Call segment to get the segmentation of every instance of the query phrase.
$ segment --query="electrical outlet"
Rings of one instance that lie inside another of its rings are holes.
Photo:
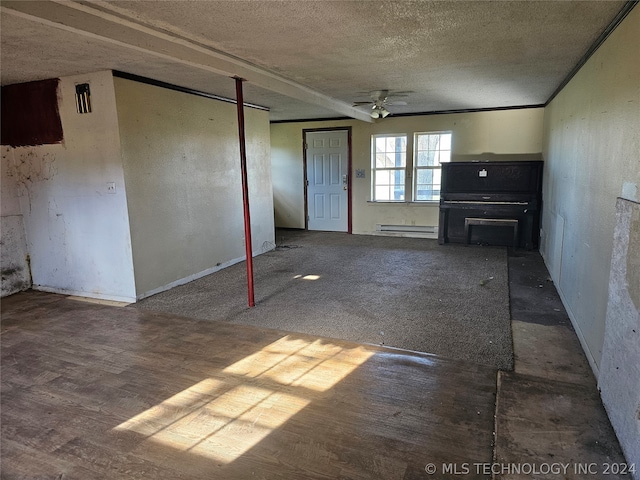
[[[116,192],[116,186],[115,182],[107,182],[107,193],[111,194],[115,194]]]

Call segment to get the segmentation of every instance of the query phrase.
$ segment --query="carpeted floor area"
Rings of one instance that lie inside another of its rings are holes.
[[[500,247],[468,247],[456,245],[439,246],[435,240],[283,230],[277,233],[277,249],[254,258],[256,308],[247,308],[246,269],[244,262],[190,283],[150,297],[131,306],[204,319],[212,319],[366,343],[377,344],[440,355],[509,370],[513,369],[513,353],[509,307],[507,249]]]

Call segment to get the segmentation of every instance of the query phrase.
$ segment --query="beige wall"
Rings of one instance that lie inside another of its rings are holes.
[[[117,78],[115,84],[122,152],[129,209],[137,294],[139,298],[209,273],[244,258],[244,233],[236,105]],[[271,185],[268,112],[246,108],[245,113],[253,247],[255,255],[274,247],[273,195]]]
[[[271,139],[273,184],[276,225],[280,227],[304,228],[304,204],[302,129],[352,126],[353,161],[352,170],[352,203],[353,233],[364,234],[375,233],[377,224],[436,226],[438,222],[438,204],[396,203],[371,203],[370,155],[372,135],[384,133],[407,133],[409,141],[408,156],[412,154],[412,140],[414,132],[449,130],[453,132],[453,160],[490,159],[500,160],[517,159],[540,159],[542,148],[542,132],[543,108],[454,114],[387,118],[372,124],[355,120],[280,123],[271,125]],[[355,169],[365,169],[366,178],[355,178]]]
[[[541,251],[581,339],[588,357],[596,371],[601,361],[615,216],[616,196],[626,196],[637,201],[640,181],[640,63],[637,58],[640,41],[640,9],[635,8],[545,110],[544,137],[544,153],[545,167],[543,199],[544,203]]]
[[[637,373],[639,318],[640,304],[633,305],[632,298],[637,298],[628,271],[625,280],[623,262],[635,268],[637,256],[630,238],[630,220],[626,219],[627,229],[621,228],[614,243],[618,196],[636,202],[640,201],[640,65],[637,58],[640,41],[640,10],[636,6],[545,110],[544,145],[545,175],[543,185],[543,213],[541,251],[598,380],[603,400],[629,463],[640,463],[640,405],[637,395],[640,385]],[[623,212],[618,211],[619,225],[625,225]],[[607,323],[607,306],[611,315]]]

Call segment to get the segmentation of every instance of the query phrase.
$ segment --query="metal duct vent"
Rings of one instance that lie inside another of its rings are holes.
[[[80,114],[90,113],[92,111],[91,107],[89,83],[85,83],[76,85],[76,100],[77,112]]]

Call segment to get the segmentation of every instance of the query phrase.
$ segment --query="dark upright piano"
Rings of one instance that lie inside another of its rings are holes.
[[[478,243],[494,245],[514,245],[530,249],[538,247],[541,203],[542,169],[543,161],[515,161],[497,162],[480,161],[442,163],[442,171],[438,241],[441,245],[448,242],[463,243]]]

